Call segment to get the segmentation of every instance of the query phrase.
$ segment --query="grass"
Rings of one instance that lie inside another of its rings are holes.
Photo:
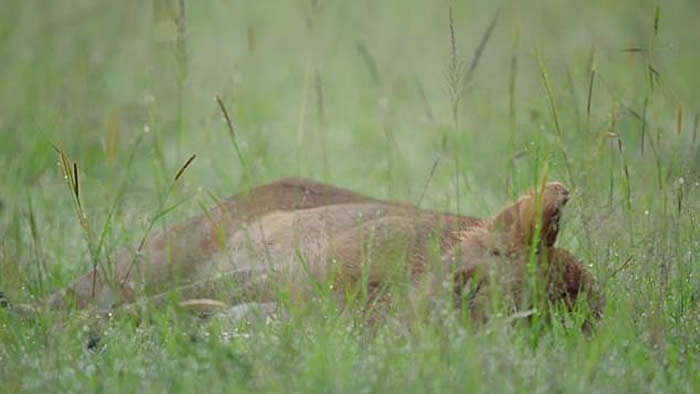
[[[0,288],[8,299],[26,302],[43,297],[125,246],[136,247],[152,225],[154,232],[211,206],[226,196],[286,175],[307,176],[345,186],[374,196],[420,202],[421,206],[485,216],[536,183],[547,164],[549,179],[563,180],[573,188],[560,243],[588,263],[609,296],[604,318],[590,337],[555,322],[548,326],[512,324],[501,315],[479,328],[458,317],[437,313],[406,327],[389,323],[371,334],[335,310],[330,296],[294,310],[290,319],[253,327],[233,327],[217,320],[203,325],[170,309],[149,311],[146,325],[124,316],[98,328],[103,342],[93,351],[85,347],[95,329],[80,315],[38,315],[26,320],[0,309],[0,391],[210,392],[700,392],[700,182],[700,148],[697,133],[700,105],[696,17],[700,10],[694,1],[591,1],[576,7],[559,2],[461,3],[406,1],[191,2],[168,0],[110,2],[79,0],[64,8],[52,2],[9,0],[0,14],[0,159]],[[60,161],[53,146],[63,149]]]

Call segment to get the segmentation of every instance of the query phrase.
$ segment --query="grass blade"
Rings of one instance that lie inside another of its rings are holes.
[[[644,98],[642,113],[641,118],[641,128],[640,145],[640,149],[642,157],[644,156],[645,146],[645,139],[647,123],[646,120],[647,116],[648,102],[648,97]]]
[[[193,161],[196,157],[196,154],[193,154],[184,164],[176,174],[174,178],[173,183],[176,183],[180,178],[184,172]]]
[[[239,146],[231,119],[224,103],[221,97],[217,95],[216,100],[222,113],[224,116],[227,126],[229,134],[241,166],[243,171],[244,183],[248,184],[248,170],[246,162],[242,154],[242,152]]]
[[[554,128],[558,144],[563,155],[571,186],[575,188],[576,186],[572,168],[568,156],[567,151],[562,138],[562,131],[557,107],[553,96],[552,89],[547,70],[539,51],[537,51],[536,56],[543,83],[546,93],[552,117],[554,124]]]
[[[495,12],[487,28],[482,35],[481,39],[478,46],[475,50],[469,67],[464,78],[465,88],[471,81],[485,49],[491,37],[500,16],[500,9]],[[452,34],[454,33],[452,30]],[[450,14],[451,17],[451,11]]]
[[[358,52],[363,60],[370,74],[370,76],[375,86],[380,86],[380,78],[376,62],[364,44],[360,42],[356,44],[356,48]]]
[[[590,120],[590,117],[592,101],[594,83],[596,75],[595,52],[594,52],[591,63],[589,80],[588,89],[586,109],[587,113],[587,119]]]
[[[73,173],[74,185],[73,183],[75,197],[79,206],[81,205],[80,199],[79,180],[78,171],[78,167],[77,162],[73,162]]]

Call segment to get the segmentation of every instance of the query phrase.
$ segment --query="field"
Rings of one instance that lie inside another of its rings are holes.
[[[558,243],[586,261],[608,296],[604,316],[590,336],[556,319],[545,325],[520,324],[501,314],[478,326],[450,313],[367,330],[337,309],[329,297],[320,296],[305,307],[292,308],[290,319],[236,328],[216,321],[203,323],[171,308],[149,310],[147,323],[126,315],[96,326],[78,313],[19,315],[0,307],[0,392],[635,392],[700,392],[700,72],[699,3],[689,0],[455,2],[404,0],[193,1],[181,0],[74,1],[4,0],[0,20],[0,289],[8,301],[29,303],[49,294],[121,247],[135,247],[153,224],[154,232],[216,204],[216,200],[284,176],[304,176],[347,187],[375,197],[409,201],[425,207],[485,217],[547,177],[566,183],[572,192]],[[65,178],[58,151],[62,151],[78,188]],[[97,334],[99,345],[86,346]],[[221,108],[231,117],[229,129]]]

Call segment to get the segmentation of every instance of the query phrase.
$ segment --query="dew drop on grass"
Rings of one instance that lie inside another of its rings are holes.
[[[155,97],[149,92],[146,92],[144,96],[143,101],[144,105],[147,106],[151,104],[155,101]]]

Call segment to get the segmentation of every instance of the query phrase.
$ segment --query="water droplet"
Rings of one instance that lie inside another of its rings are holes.
[[[148,105],[152,104],[155,100],[155,98],[150,92],[146,92],[144,96],[144,105]]]

